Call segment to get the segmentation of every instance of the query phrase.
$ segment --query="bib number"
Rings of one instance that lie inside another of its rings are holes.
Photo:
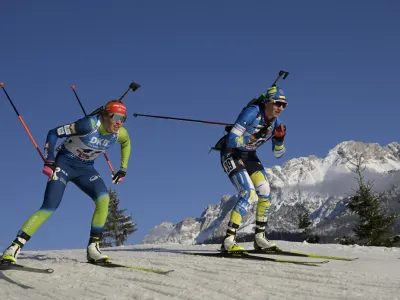
[[[225,172],[229,175],[236,167],[236,165],[233,159],[234,158],[230,158],[226,159],[223,163],[223,165]]]
[[[77,156],[82,159],[87,160],[89,160],[95,158],[98,154],[102,152],[103,151],[97,151],[89,149],[77,149],[78,154]]]

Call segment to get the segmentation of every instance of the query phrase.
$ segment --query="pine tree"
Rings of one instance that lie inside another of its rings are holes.
[[[369,181],[366,183],[362,174],[365,168],[362,167],[364,161],[363,157],[360,155],[356,157],[356,162],[351,162],[355,167],[354,171],[357,175],[358,188],[348,202],[347,205],[351,212],[358,214],[358,220],[353,230],[361,245],[372,246],[394,246],[394,240],[392,236],[392,229],[397,217],[396,214],[387,214],[384,210],[381,204],[381,195],[373,193],[372,190],[373,184]]]
[[[310,225],[313,223],[310,221],[310,217],[308,212],[306,212],[298,214],[298,227],[299,229],[303,229],[303,234],[304,234],[306,238],[305,240],[309,243],[318,243],[320,240],[319,236],[311,234]]]
[[[298,228],[300,229],[304,229],[305,234],[307,230],[311,224],[311,221],[309,219],[309,213],[307,212],[303,213],[298,214]]]
[[[137,230],[136,225],[137,225],[132,219],[132,215],[124,215],[127,209],[119,209],[118,204],[119,206],[120,201],[117,197],[117,192],[110,189],[109,193],[110,197],[109,211],[108,215],[104,229],[103,236],[100,246],[103,247],[119,246],[124,244],[127,240],[129,236]]]

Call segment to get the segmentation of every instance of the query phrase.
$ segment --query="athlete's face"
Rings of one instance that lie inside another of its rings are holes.
[[[126,121],[126,116],[119,114],[107,114],[104,116],[106,128],[108,132],[117,133],[118,133],[119,129],[123,126],[125,121]]]
[[[276,100],[271,100],[273,101],[268,101],[265,105],[265,113],[269,120],[277,117],[283,112],[287,105],[287,103],[286,101]]]

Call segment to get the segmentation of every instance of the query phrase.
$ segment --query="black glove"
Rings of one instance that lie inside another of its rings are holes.
[[[274,134],[274,140],[278,142],[283,142],[286,134],[286,125],[280,124],[280,126],[275,129]]]
[[[118,172],[114,174],[112,178],[112,182],[115,184],[119,184],[120,181],[121,183],[126,175],[126,170],[125,168],[121,168]]]

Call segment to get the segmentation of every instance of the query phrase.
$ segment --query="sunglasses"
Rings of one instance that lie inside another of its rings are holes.
[[[119,120],[123,123],[126,121],[127,117],[123,115],[119,114],[109,114],[109,116],[111,119],[116,121]]]
[[[286,102],[278,101],[275,100],[274,103],[275,106],[280,107],[286,108],[287,104]]]

